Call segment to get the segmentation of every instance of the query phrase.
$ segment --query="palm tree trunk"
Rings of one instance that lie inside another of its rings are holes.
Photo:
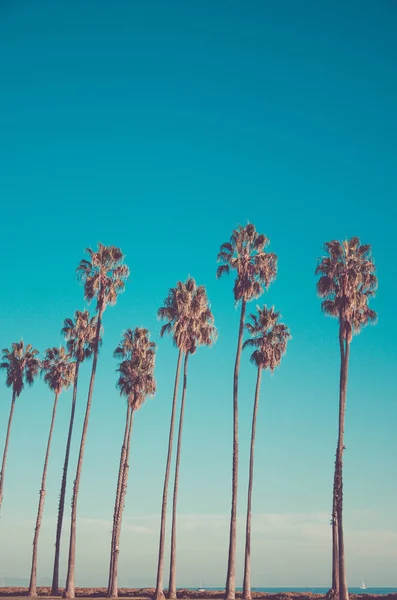
[[[171,547],[170,560],[170,572],[168,594],[168,598],[174,600],[177,598],[176,591],[176,525],[177,505],[177,501],[179,477],[179,472],[183,425],[185,401],[187,385],[187,373],[189,352],[185,353],[184,368],[184,373],[182,397],[181,404],[179,426],[178,434],[177,451],[175,470],[172,519]]]
[[[99,343],[103,308],[101,308],[98,315],[96,335],[95,336],[95,343],[91,376],[90,380],[88,396],[80,447],[75,481],[74,482],[70,530],[68,565],[66,584],[63,596],[66,598],[75,598],[75,565],[76,543],[76,529],[77,507],[78,495],[81,476],[85,445],[86,440],[95,379],[99,348]]]
[[[246,307],[246,301],[242,299],[242,304],[238,340],[236,358],[234,371],[233,392],[233,455],[232,478],[232,501],[230,525],[229,552],[226,585],[226,600],[235,600],[235,578],[236,556],[236,536],[237,514],[238,469],[238,380],[243,338],[244,326]]]
[[[167,495],[172,453],[173,436],[176,408],[177,394],[179,381],[182,356],[182,349],[179,350],[176,372],[174,387],[171,419],[170,426],[167,458],[164,482],[162,502],[160,533],[156,587],[154,598],[156,600],[164,600],[163,583],[164,559],[165,530],[166,522]]]
[[[333,510],[332,517],[332,593],[333,597],[339,598],[339,591],[340,587],[339,582],[339,557],[338,534],[338,521],[336,505],[335,501],[335,490],[334,492]],[[334,491],[336,484],[336,480],[334,477]]]
[[[60,550],[65,502],[67,481],[68,466],[74,421],[78,382],[78,378],[80,362],[77,360],[75,364],[75,371],[73,393],[71,412],[67,442],[64,462],[60,496],[59,501],[57,525],[56,532],[55,553],[53,570],[53,574],[51,595],[59,595],[59,572]]]
[[[108,587],[108,597],[111,593],[112,585],[114,554],[115,539],[117,523],[117,518],[119,511],[123,476],[127,452],[128,435],[131,417],[131,404],[128,398],[125,428],[123,442],[121,450],[120,462],[116,492],[113,522],[111,545]]]
[[[15,390],[13,390],[12,399],[6,437],[5,445],[3,454],[2,465],[0,475],[0,511],[1,507],[3,498],[3,490],[6,462],[9,442],[11,426],[14,412],[16,396]]]
[[[350,342],[345,342],[344,362],[341,399],[340,405],[339,424],[338,457],[338,500],[337,508],[338,526],[338,539],[339,561],[340,592],[339,596],[340,600],[349,600],[345,561],[343,523],[343,462],[344,440],[344,427],[346,400],[348,373],[348,365],[350,350]]]
[[[243,595],[244,600],[251,600],[250,573],[251,559],[250,561],[251,541],[251,514],[252,496],[254,461],[254,451],[257,413],[260,390],[262,368],[258,367],[253,415],[252,424],[251,444],[250,453],[249,480],[248,491],[246,530],[245,561],[244,572]]]
[[[49,457],[53,431],[59,394],[59,391],[55,393],[55,397],[49,434],[45,458],[40,492],[39,503],[34,536],[33,543],[33,549],[31,573],[28,596],[33,597],[37,597],[37,589],[36,585],[37,575],[37,564],[38,542],[43,512],[46,492],[45,488]]]
[[[127,438],[126,454],[123,467],[121,486],[120,498],[117,510],[114,541],[113,556],[111,587],[108,597],[116,598],[118,595],[118,564],[122,517],[125,504],[125,500],[127,488],[129,467],[130,442],[134,415],[134,410],[131,408]]]
[[[338,439],[335,462],[333,490],[332,536],[332,586],[327,595],[328,600],[334,599],[339,600],[340,594],[339,550],[338,525],[338,498],[340,490],[340,479],[341,457],[339,449],[343,447],[340,444],[343,425],[340,419],[342,402],[345,372],[345,353],[344,330],[344,319],[341,314],[339,325],[340,370],[339,401],[339,416]]]

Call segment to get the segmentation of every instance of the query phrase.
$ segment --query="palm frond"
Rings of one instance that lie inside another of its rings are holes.
[[[233,231],[229,243],[222,244],[218,256],[218,261],[222,263],[217,269],[217,279],[224,273],[229,273],[230,269],[237,271],[234,287],[234,296],[237,303],[242,299],[248,301],[260,296],[265,288],[267,289],[274,280],[277,274],[277,256],[273,253],[269,253],[264,250],[270,242],[264,234],[258,234],[253,224],[249,223],[245,226],[238,225]]]
[[[250,359],[258,368],[267,369],[273,372],[276,367],[280,364],[282,358],[286,351],[288,341],[292,338],[288,328],[284,323],[278,322],[281,317],[280,312],[275,310],[274,307],[268,308],[264,305],[261,309],[258,305],[256,314],[251,314],[249,318],[251,322],[246,324],[246,328],[251,336],[244,341],[243,348],[251,347],[255,349],[250,358]]]
[[[230,268],[228,264],[225,264],[218,266],[216,273],[216,278],[218,279],[224,274],[229,274],[230,270]]]
[[[370,298],[374,297],[378,282],[375,273],[375,265],[371,253],[371,248],[370,244],[362,245],[359,238],[356,236],[342,242],[335,240],[325,243],[324,248],[327,254],[320,259],[315,272],[320,277],[317,283],[317,291],[319,296],[323,298],[322,307],[323,312],[340,320],[346,341],[350,341],[353,334],[358,334],[365,325],[373,320],[368,317],[374,312],[367,306]]]
[[[39,372],[41,365],[38,355],[38,351],[30,344],[24,345],[23,339],[20,342],[12,343],[11,350],[3,349],[2,354],[2,361],[0,364],[0,368],[6,371],[6,383],[7,387],[12,387],[13,391],[17,397],[21,394],[25,384],[32,385],[36,376]]]

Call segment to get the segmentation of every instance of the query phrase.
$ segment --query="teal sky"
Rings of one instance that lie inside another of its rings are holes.
[[[217,250],[238,223],[251,222],[271,239],[270,249],[279,255],[278,279],[259,301],[279,308],[293,336],[280,370],[263,378],[258,420],[253,508],[252,586],[328,585],[330,581],[330,514],[337,419],[339,361],[336,322],[321,315],[314,272],[324,241],[357,235],[373,248],[380,288],[373,306],[380,316],[378,326],[365,329],[352,345],[346,420],[345,490],[346,545],[349,585],[396,586],[397,522],[396,512],[397,480],[396,258],[397,4],[391,0],[246,2],[236,1],[167,2],[2,0],[0,7],[0,175],[2,266],[0,305],[1,348],[21,338],[41,350],[60,343],[62,321],[84,306],[83,293],[74,271],[86,248],[101,243],[121,246],[131,273],[125,292],[104,317],[104,342],[100,356],[79,499],[76,584],[103,584],[107,578],[112,513],[125,408],[115,388],[113,351],[126,327],[146,326],[158,344],[156,371],[158,393],[141,408],[134,425],[130,477],[120,554],[120,585],[154,585],[159,521],[176,353],[169,338],[160,341],[156,312],[171,286],[190,275],[207,288],[220,338],[213,349],[201,349],[190,362],[179,498],[178,585],[224,586],[231,490],[232,378],[239,314],[232,299],[232,278],[215,280]],[[0,577],[28,577],[37,502],[53,397],[41,380],[18,399],[11,438],[0,527]],[[62,394],[54,435],[38,567],[39,581],[51,576],[57,507],[72,392]],[[240,389],[240,459],[238,584],[242,583],[243,551],[249,441],[256,370],[243,355]],[[82,370],[67,501],[69,507],[90,371],[88,363]],[[0,394],[0,446],[2,452],[11,396],[2,379]],[[61,573],[64,580],[67,535]]]

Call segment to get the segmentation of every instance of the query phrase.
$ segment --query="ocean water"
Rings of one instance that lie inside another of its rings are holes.
[[[305,593],[309,592],[317,594],[326,594],[330,587],[313,587],[315,588],[307,587],[302,588],[296,587],[251,587],[251,591],[274,593],[300,592]],[[364,591],[359,587],[349,587],[349,593],[354,594],[359,594],[363,595],[367,594],[374,595],[397,593],[397,587],[367,587]],[[205,589],[212,590],[220,590],[225,588],[211,588],[203,586]],[[242,588],[237,587],[235,591],[242,591]],[[190,588],[194,590],[198,588]]]
[[[304,588],[251,588],[252,591],[263,591],[272,593],[276,593],[281,591],[286,592],[311,592],[319,594],[325,594],[329,591],[329,587],[325,588],[314,588],[306,587]],[[349,592],[353,594],[384,594],[397,593],[397,588],[370,587],[367,587],[364,591],[359,587],[349,587]]]

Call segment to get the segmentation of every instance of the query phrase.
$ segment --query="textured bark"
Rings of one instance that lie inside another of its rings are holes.
[[[98,317],[92,368],[84,422],[77,467],[73,491],[71,519],[69,547],[68,566],[66,584],[63,596],[67,598],[75,598],[75,564],[76,542],[76,528],[77,506],[79,488],[86,440],[87,435],[89,418],[92,400],[99,349],[99,342],[103,309],[99,311]]]
[[[130,443],[134,414],[133,409],[130,416],[128,432],[126,454],[123,471],[121,486],[120,500],[118,506],[116,518],[116,524],[114,540],[113,563],[112,567],[111,588],[109,596],[114,598],[118,596],[118,564],[122,517],[124,508],[127,488],[129,468]]]
[[[232,500],[230,524],[229,551],[226,584],[226,600],[235,600],[235,578],[236,556],[236,536],[237,514],[238,469],[238,380],[243,338],[245,314],[246,308],[246,301],[242,299],[242,304],[238,340],[236,358],[234,371],[233,392],[233,454],[232,477]]]
[[[185,403],[187,384],[187,379],[188,361],[189,353],[185,354],[184,366],[183,387],[181,404],[179,425],[177,447],[177,452],[175,468],[174,488],[173,497],[172,524],[171,542],[170,561],[170,572],[168,592],[168,598],[175,600],[177,598],[176,591],[176,528],[177,506],[177,502],[179,478],[180,456],[181,452],[182,435]]]
[[[343,426],[340,420],[340,413],[342,401],[344,384],[345,356],[344,327],[344,320],[341,316],[339,324],[340,370],[339,393],[339,415],[338,438],[335,461],[333,492],[332,534],[332,587],[328,594],[337,600],[339,600],[340,588],[339,557],[338,522],[338,497],[340,489],[340,477],[341,457],[339,449],[343,447],[340,444],[340,437]]]
[[[256,427],[257,413],[260,390],[262,368],[258,367],[255,396],[252,423],[249,473],[248,496],[247,506],[246,529],[245,559],[243,589],[243,596],[244,600],[251,600],[250,574],[251,558],[251,517],[252,495],[253,482],[254,464],[254,451]]]
[[[0,475],[0,511],[1,507],[3,498],[3,490],[5,471],[7,455],[10,435],[11,428],[14,411],[15,405],[16,396],[16,392],[13,391],[10,411],[7,430],[5,445],[3,454],[2,465]]]
[[[63,522],[67,482],[67,476],[71,443],[74,423],[75,409],[77,394],[79,369],[80,363],[76,360],[75,371],[73,393],[71,412],[67,442],[65,454],[61,487],[58,510],[58,515],[56,532],[55,551],[53,571],[52,587],[51,594],[54,595],[59,595],[59,572],[60,550]]]
[[[347,388],[348,372],[348,365],[350,350],[350,343],[346,340],[345,345],[344,359],[343,382],[340,406],[339,423],[338,458],[338,475],[339,485],[337,501],[338,537],[339,563],[339,569],[340,587],[339,596],[340,600],[349,600],[345,560],[343,522],[343,462],[344,440],[344,426]]]
[[[334,494],[333,510],[332,521],[332,588],[335,597],[339,598],[339,591],[340,587],[339,582],[339,557],[338,534],[338,521],[336,505],[335,500],[335,491]],[[335,480],[334,485],[335,489],[336,482]]]
[[[46,491],[45,488],[49,457],[55,419],[59,393],[59,391],[55,393],[55,398],[53,408],[52,417],[46,451],[40,492],[38,510],[35,530],[33,542],[33,548],[31,572],[28,596],[33,597],[37,597],[37,563],[38,543],[44,507]]]
[[[169,435],[168,450],[165,475],[164,482],[162,502],[160,533],[158,560],[156,583],[156,587],[154,595],[154,600],[164,600],[163,583],[164,559],[165,530],[166,526],[166,516],[167,500],[168,486],[170,471],[172,452],[173,438],[175,418],[177,395],[179,381],[182,356],[182,350],[179,351],[177,366],[174,386],[172,410]]]
[[[127,458],[127,449],[129,440],[130,424],[132,420],[132,414],[130,400],[129,398],[128,400],[124,436],[121,451],[120,461],[117,485],[113,521],[113,522],[110,557],[109,575],[108,584],[108,597],[112,597],[114,588],[113,583],[114,568],[113,570],[114,561],[115,545],[118,517],[120,513],[120,505],[122,493],[122,488],[125,466]],[[116,587],[116,597],[117,595],[117,585]]]

